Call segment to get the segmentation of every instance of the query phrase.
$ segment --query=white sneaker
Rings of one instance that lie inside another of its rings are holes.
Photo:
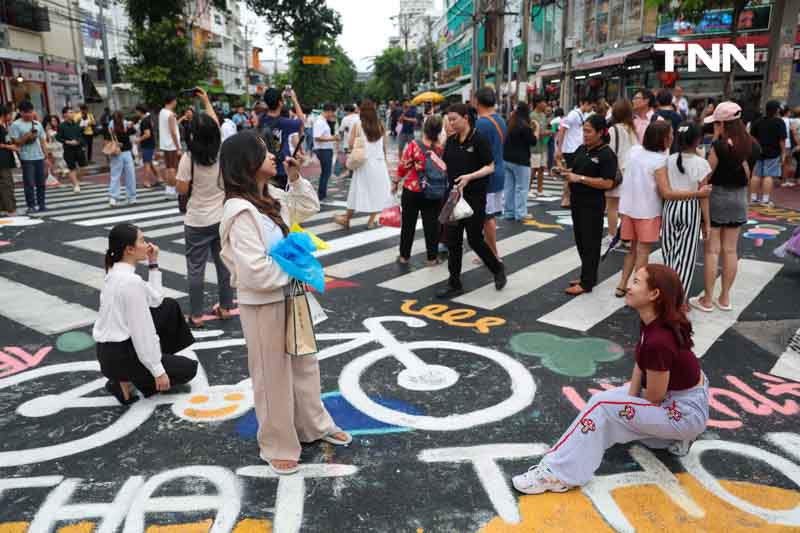
[[[528,198],[531,199],[536,199],[538,196],[536,192],[537,191],[530,191],[528,194]]]
[[[81,190],[80,185],[75,185],[73,188],[73,193],[77,194],[81,192]]]
[[[528,468],[530,469],[526,472],[512,478],[513,487],[520,492],[527,494],[540,494],[548,491],[559,493],[568,491],[572,488],[558,480],[546,465],[540,464]]]
[[[602,249],[607,249],[610,245],[613,239],[613,237],[606,235],[602,240],[601,245]]]
[[[135,199],[130,199],[132,200],[128,200],[127,203],[128,206],[136,205],[137,204],[137,200]]]
[[[110,208],[111,207],[116,207],[120,204],[119,203],[116,199],[112,198],[109,201]]]

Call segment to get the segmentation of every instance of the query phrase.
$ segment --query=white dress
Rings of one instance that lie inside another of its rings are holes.
[[[384,154],[384,141],[382,137],[374,142],[366,142],[366,161],[361,167],[354,170],[347,198],[347,208],[357,212],[374,213],[379,212],[393,204],[391,192],[390,178]]]

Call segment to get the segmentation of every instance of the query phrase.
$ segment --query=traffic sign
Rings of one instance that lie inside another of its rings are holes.
[[[302,56],[302,63],[308,65],[326,65],[331,64],[332,58],[327,56]]]

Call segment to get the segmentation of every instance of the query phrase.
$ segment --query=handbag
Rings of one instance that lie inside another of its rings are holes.
[[[345,166],[350,170],[354,170],[362,167],[366,162],[367,157],[366,152],[366,141],[359,125],[356,125],[356,136],[353,147],[346,159]]]
[[[190,154],[191,165],[189,187],[187,193],[179,193],[177,198],[178,202],[178,209],[181,214],[186,214],[189,200],[191,196],[192,192],[194,176],[194,161]]]
[[[121,153],[121,146],[113,132],[111,129],[111,140],[107,141],[104,145],[102,150],[105,155],[112,157],[119,156]]]
[[[440,213],[438,220],[441,224],[451,224],[472,216],[474,213],[471,207],[457,189],[453,187]]]
[[[619,163],[618,146],[619,148],[619,131],[617,125],[614,125],[613,127],[615,134],[614,152],[618,159],[617,164],[616,174],[614,178],[614,188],[615,188],[621,185],[623,181],[623,174],[620,168]]]
[[[311,309],[304,284],[296,279],[292,278],[288,286],[286,296],[286,316],[285,347],[286,353],[292,356],[299,356],[312,355],[318,352]]]

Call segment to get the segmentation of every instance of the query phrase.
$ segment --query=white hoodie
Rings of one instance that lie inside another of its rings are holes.
[[[238,198],[226,200],[220,228],[222,258],[231,273],[231,285],[238,289],[238,300],[240,304],[251,305],[261,305],[283,301],[284,297],[283,287],[289,283],[289,277],[269,255],[268,241],[261,214],[250,201]],[[269,194],[281,202],[281,216],[288,227],[295,222],[299,223],[321,210],[316,192],[310,182],[300,177],[294,182],[290,183],[288,192],[269,185]]]

